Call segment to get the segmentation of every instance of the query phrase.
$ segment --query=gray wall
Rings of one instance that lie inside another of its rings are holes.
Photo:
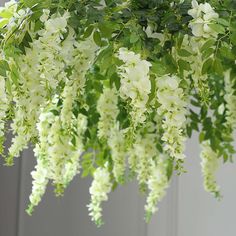
[[[18,197],[20,188],[20,174],[21,162],[18,158],[18,161],[17,159],[14,166],[10,168],[4,166],[4,163],[2,158],[0,158],[0,214],[0,236],[16,236],[16,235],[18,228],[17,229],[18,216],[17,212],[19,212],[19,201]],[[7,143],[8,147],[9,143]]]

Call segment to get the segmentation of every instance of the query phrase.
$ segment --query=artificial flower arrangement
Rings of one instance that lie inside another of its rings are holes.
[[[34,147],[34,153],[38,163],[32,173],[33,185],[27,212],[31,214],[42,198],[49,182],[55,187],[55,195],[60,196],[74,177],[81,172],[83,177],[92,176],[93,180],[90,190],[91,200],[88,208],[91,218],[99,227],[102,223],[102,202],[108,200],[108,194],[118,186],[137,179],[141,192],[147,195],[145,209],[147,222],[157,209],[157,204],[163,197],[174,172],[184,173],[185,141],[194,130],[199,131],[199,139],[202,149],[200,156],[205,189],[220,198],[220,191],[215,179],[215,174],[221,162],[231,161],[235,151],[233,147],[233,131],[236,125],[236,2],[232,0],[189,1],[185,0],[51,0],[38,1],[34,0],[12,0],[0,9],[0,152],[5,159],[7,165],[12,165],[14,160],[31,143]],[[4,147],[5,137],[8,130],[14,134],[11,146],[7,153]]]

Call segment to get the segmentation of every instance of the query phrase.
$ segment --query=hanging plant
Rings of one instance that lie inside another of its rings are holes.
[[[32,142],[37,164],[32,174],[33,185],[27,212],[31,214],[40,201],[49,182],[53,184],[57,196],[62,195],[65,189],[75,176],[81,172],[83,177],[93,176],[93,181],[90,189],[91,199],[88,209],[93,221],[98,225],[102,224],[102,202],[108,200],[108,195],[115,187],[137,178],[141,192],[147,194],[147,201],[145,207],[147,221],[157,209],[156,205],[162,199],[169,184],[174,171],[180,174],[184,172],[184,159],[185,141],[195,130],[199,132],[199,139],[202,148],[201,161],[205,189],[220,198],[220,191],[215,179],[215,174],[221,162],[231,161],[235,151],[233,147],[233,131],[236,126],[236,5],[234,0],[217,1],[151,0],[147,1],[139,0],[82,0],[47,0],[43,1],[29,0],[12,1],[0,9],[0,53],[0,154],[5,158],[6,164],[12,165],[15,158]],[[14,135],[10,149],[5,156],[4,145],[8,122]]]

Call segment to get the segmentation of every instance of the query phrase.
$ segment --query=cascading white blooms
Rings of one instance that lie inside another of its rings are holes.
[[[40,143],[35,147],[35,154],[38,159],[38,163],[35,171],[31,173],[34,180],[28,213],[32,212],[34,207],[38,204],[44,192],[49,179],[53,180],[58,195],[62,194],[63,190],[79,171],[79,158],[84,151],[83,144],[83,136],[87,126],[87,118],[80,113],[76,119],[72,111],[74,101],[78,95],[82,96],[84,91],[85,75],[94,59],[97,48],[94,42],[90,39],[80,42],[76,42],[74,33],[71,28],[68,36],[64,41],[61,33],[67,31],[67,26],[68,12],[61,16],[52,18],[48,20],[49,11],[45,10],[41,19],[45,25],[45,29],[40,31],[41,37],[35,41],[31,48],[27,52],[25,57],[22,61],[22,67],[21,71],[26,81],[25,87],[33,94],[27,98],[26,102],[33,105],[27,108],[31,109],[25,113],[28,117],[27,121],[31,120],[32,126],[37,120],[37,115],[41,112],[40,121],[37,125],[38,129]],[[67,81],[62,96],[64,99],[60,113],[57,107],[60,98],[56,96],[45,112],[39,111],[41,106],[46,102],[46,96],[57,87],[62,80]],[[11,155],[15,147],[18,152],[23,148],[22,144],[15,141],[10,149]],[[65,72],[67,67],[77,67],[68,78]],[[20,119],[24,119],[19,116],[14,121],[13,125]],[[39,81],[31,80],[36,77]],[[52,111],[60,114],[53,115]],[[34,87],[36,82],[38,82],[38,86]],[[33,132],[28,132],[30,137]],[[43,178],[38,180],[39,175]],[[42,89],[42,93],[37,91]],[[29,124],[25,125],[28,129]],[[45,43],[49,41],[52,44]],[[34,68],[33,71],[28,68]],[[16,129],[17,134],[21,137]],[[23,108],[26,109],[26,104]],[[23,129],[22,132],[27,132]]]
[[[141,191],[147,194],[145,209],[147,221],[157,210],[157,204],[163,197],[169,185],[172,174],[176,169],[179,173],[184,170],[182,164],[185,158],[185,137],[194,130],[202,128],[200,137],[201,145],[201,164],[205,190],[219,197],[219,187],[216,182],[216,173],[221,157],[230,159],[231,155],[224,150],[230,148],[233,130],[236,126],[236,99],[235,90],[236,80],[234,68],[228,69],[216,56],[221,53],[220,46],[232,57],[233,45],[226,47],[231,28],[230,23],[222,20],[216,4],[202,3],[192,0],[192,8],[188,10],[188,16],[181,4],[185,4],[184,0],[174,1],[170,3],[162,2],[160,7],[176,9],[177,19],[182,22],[177,35],[175,29],[179,22],[164,23],[166,29],[159,28],[148,12],[145,25],[140,26],[138,16],[133,10],[132,0],[110,6],[101,0],[99,5],[93,1],[77,1],[79,8],[71,1],[70,6],[73,12],[66,8],[67,1],[61,1],[57,9],[46,7],[40,2],[32,6],[24,5],[25,0],[18,2],[11,0],[4,8],[0,8],[0,25],[2,31],[0,39],[0,154],[4,155],[4,142],[5,130],[10,119],[10,127],[14,135],[6,161],[9,166],[31,142],[34,146],[34,153],[37,159],[35,170],[31,173],[33,180],[32,192],[29,198],[30,202],[27,212],[31,215],[35,207],[39,204],[49,182],[54,185],[56,195],[62,195],[66,187],[82,169],[83,176],[90,175],[94,177],[90,188],[91,200],[88,206],[89,214],[97,225],[102,225],[102,203],[108,200],[108,194],[119,184],[124,184],[135,176]],[[127,8],[137,17],[137,21],[122,15]],[[82,9],[86,20],[75,14]],[[218,69],[223,71],[209,73],[211,67]],[[192,104],[200,109],[199,113],[192,110]],[[217,125],[221,125],[222,135],[217,132]],[[91,10],[98,12],[90,20]],[[119,19],[114,24],[110,22],[111,17]],[[165,12],[161,12],[160,19],[165,18]],[[88,155],[91,150],[94,154],[92,158]],[[182,25],[188,20],[188,27]],[[212,144],[218,145],[215,151]],[[218,81],[212,81],[215,75]],[[230,41],[235,41],[231,36]],[[223,140],[223,145],[218,144]]]

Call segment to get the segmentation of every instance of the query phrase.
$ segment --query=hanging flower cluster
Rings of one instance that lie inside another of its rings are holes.
[[[184,131],[183,127],[186,120],[186,102],[184,96],[183,89],[179,87],[179,81],[177,77],[173,76],[164,76],[157,79],[157,97],[158,101],[161,105],[157,110],[159,115],[163,116],[163,121],[162,126],[164,133],[161,139],[164,141],[164,150],[172,157],[178,160],[185,159],[184,150],[184,146],[185,138]]]
[[[204,180],[204,184],[205,190],[209,192],[214,194],[217,197],[221,196],[220,195],[219,191],[219,187],[216,182],[215,174],[219,166],[219,161],[217,155],[212,149],[208,141],[206,141],[202,143],[202,147],[201,158],[202,159],[201,163]]]
[[[209,3],[204,3],[198,4],[197,0],[193,0],[192,3],[192,9],[188,11],[188,14],[192,16],[193,18],[189,25],[192,29],[193,36],[206,38],[213,37],[217,37],[217,32],[213,29],[211,27],[212,24],[218,19],[219,15],[214,10]]]
[[[33,145],[37,163],[32,173],[33,183],[27,211],[30,215],[41,200],[50,182],[54,187],[56,196],[62,195],[65,189],[77,174],[81,173],[83,177],[92,176],[93,180],[90,190],[91,198],[88,208],[92,220],[98,225],[102,224],[102,203],[108,200],[108,195],[115,187],[136,179],[141,192],[147,195],[145,208],[147,222],[157,209],[157,204],[163,197],[175,170],[179,175],[183,172],[185,156],[185,141],[194,131],[199,131],[199,138],[202,148],[201,163],[205,189],[217,197],[220,195],[215,176],[221,160],[226,161],[231,160],[235,151],[232,145],[236,114],[235,100],[236,56],[236,6],[234,1],[185,1],[181,0],[153,1],[127,1],[117,0],[107,5],[107,1],[94,0],[88,1],[41,1],[37,2],[25,0],[17,1],[12,0],[0,9],[0,153],[8,165],[12,165],[14,161],[29,144]],[[12,143],[8,150],[4,147],[7,132],[13,133]]]
[[[236,96],[234,92],[234,86],[236,85],[236,81],[235,77],[233,78],[231,78],[231,70],[229,70],[224,73],[224,78],[226,94],[225,94],[224,98],[226,102],[226,106],[225,107],[223,103],[221,106],[223,109],[223,110],[219,112],[222,113],[224,112],[224,108],[226,108],[226,115],[227,123],[233,130],[236,126]]]
[[[94,173],[94,180],[90,188],[91,199],[91,203],[88,206],[89,211],[93,221],[95,221],[99,227],[102,223],[101,219],[102,213],[101,203],[108,200],[108,196],[107,195],[111,190],[112,186],[111,184],[110,175],[109,171],[105,168],[103,168],[99,167]]]
[[[120,96],[124,99],[130,99],[131,110],[131,114],[130,114],[135,125],[139,123],[143,123],[145,121],[145,117],[146,105],[148,101],[149,95],[151,91],[151,83],[149,77],[149,70],[151,66],[150,62],[141,59],[139,54],[135,54],[134,52],[129,51],[125,48],[119,48],[118,58],[125,63],[118,68],[118,72],[121,77]]]
[[[149,217],[157,211],[157,203],[162,199],[165,194],[166,189],[169,185],[167,176],[166,165],[167,165],[166,161],[161,158],[160,158],[158,162],[156,163],[152,163],[151,168],[151,172],[152,174],[148,181],[148,188],[150,192],[147,198],[147,202],[145,206],[145,209],[147,213],[146,217],[149,221]]]

